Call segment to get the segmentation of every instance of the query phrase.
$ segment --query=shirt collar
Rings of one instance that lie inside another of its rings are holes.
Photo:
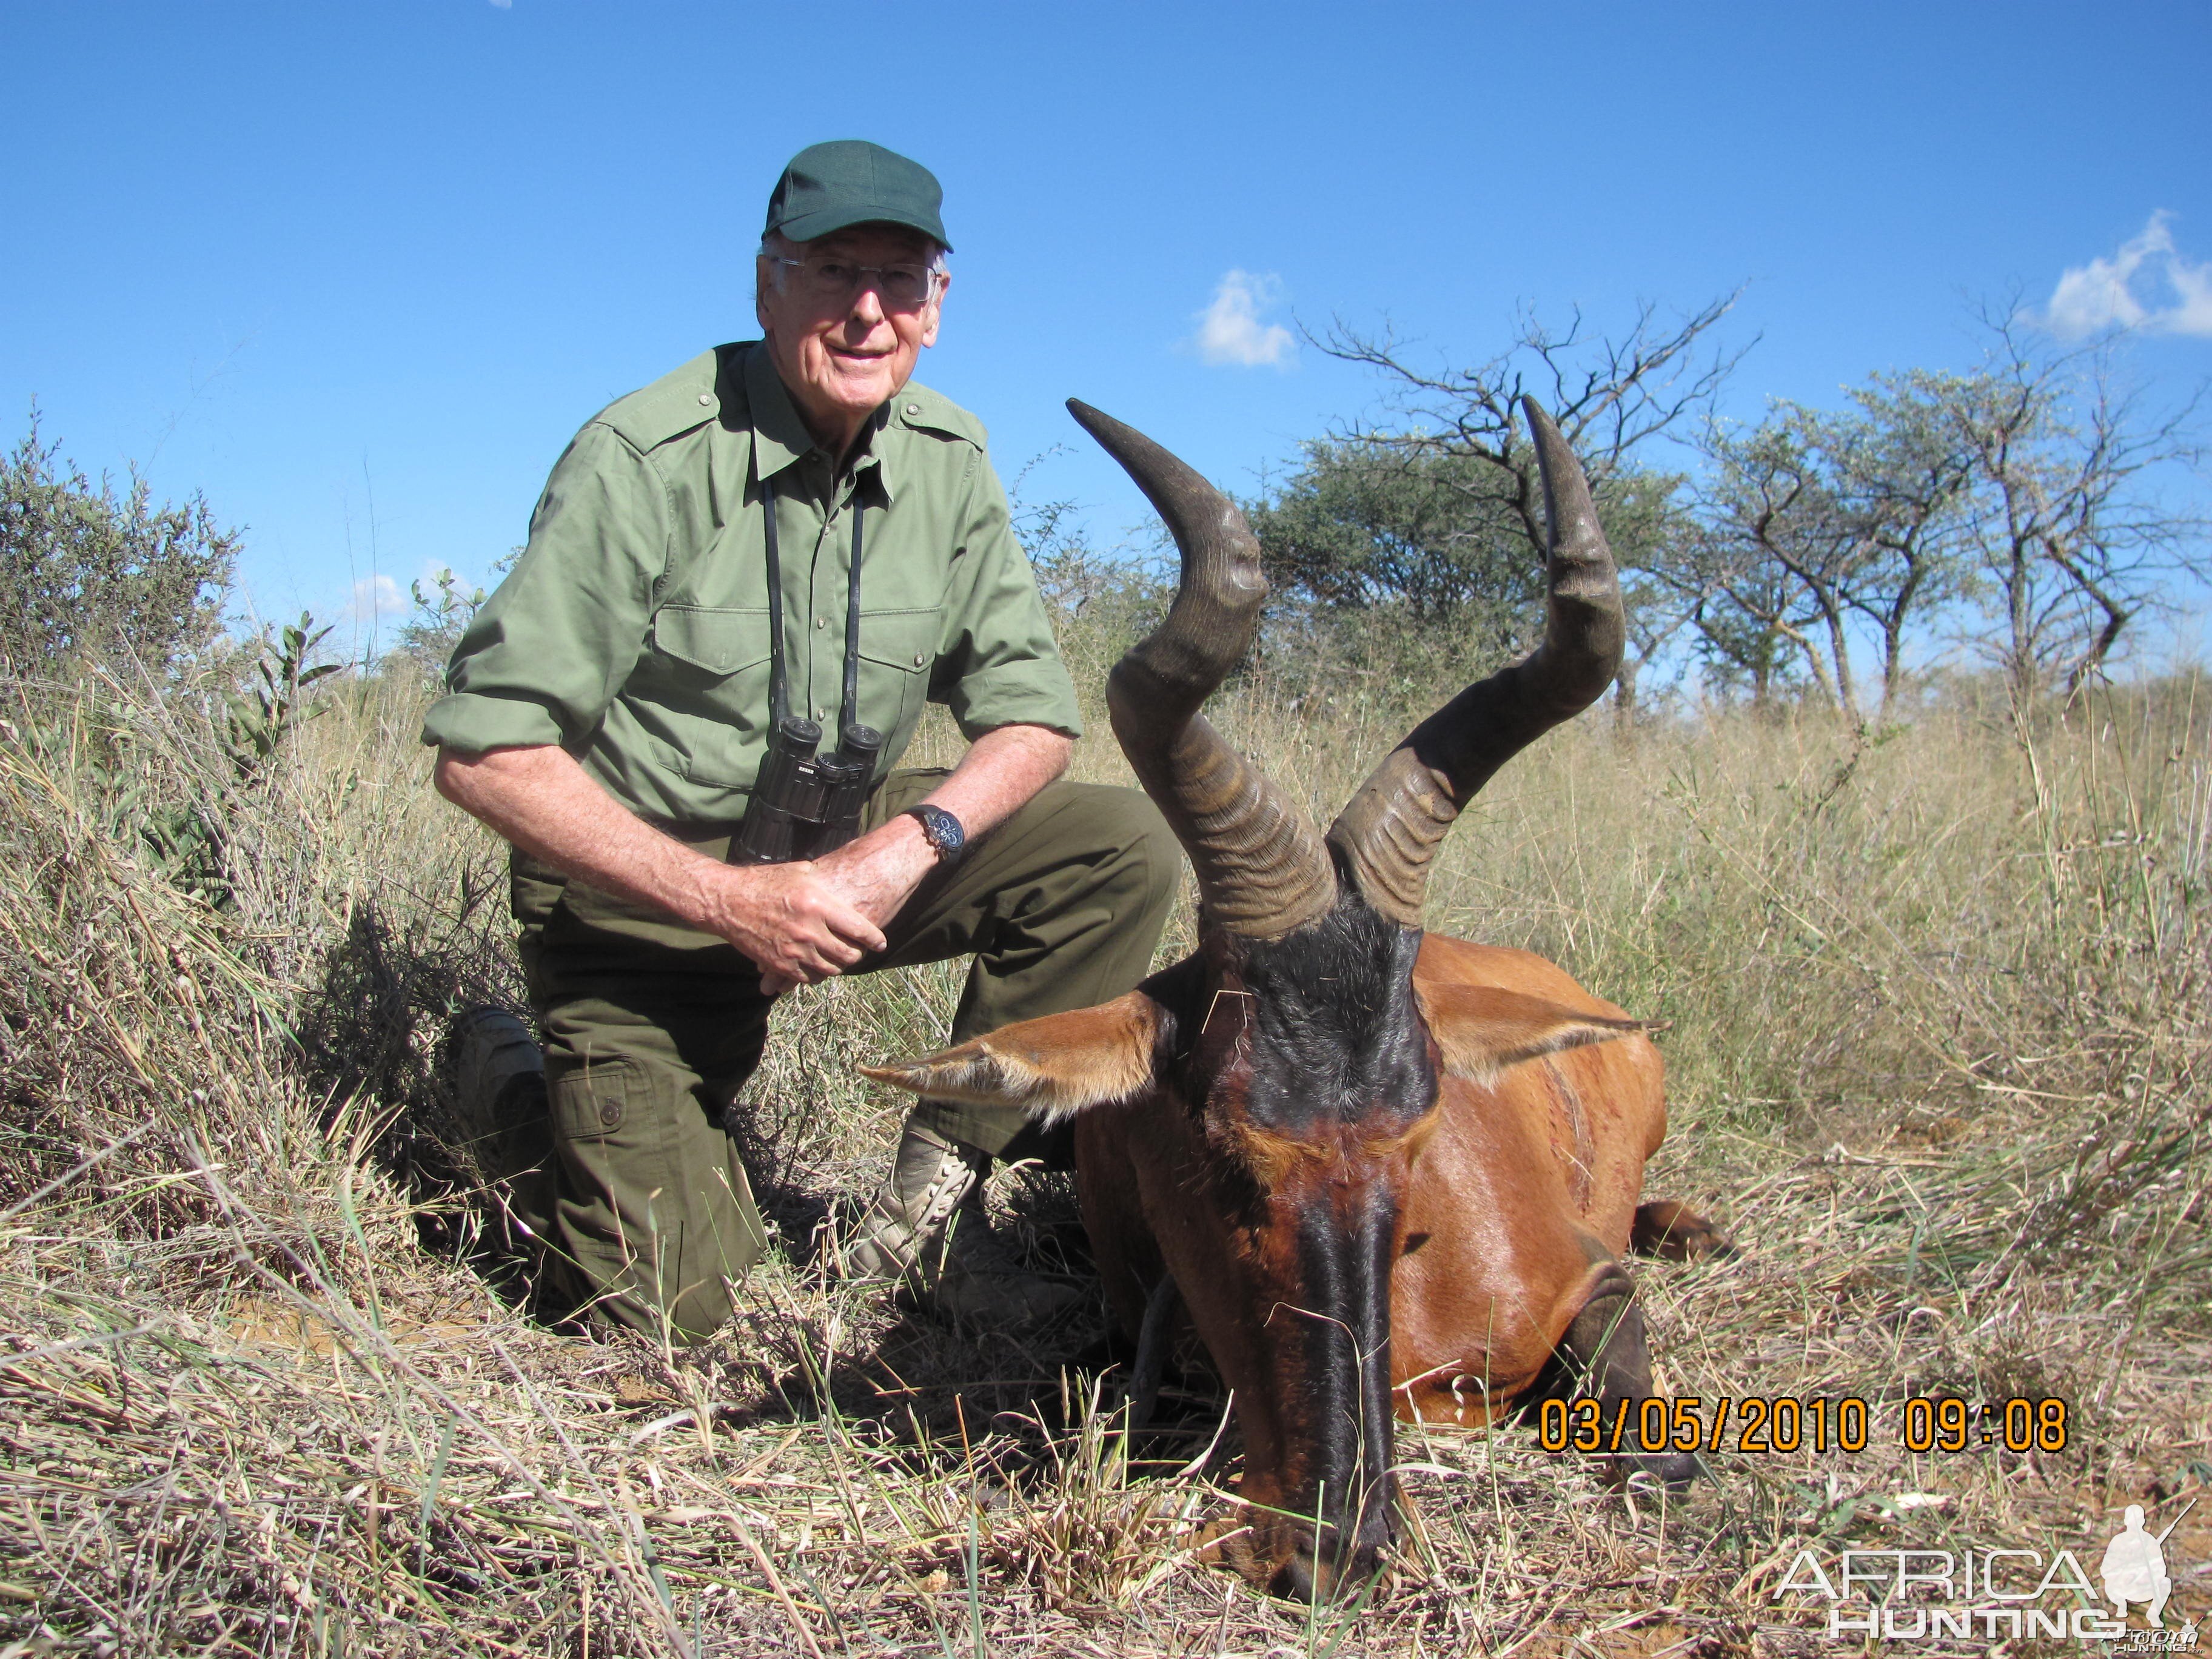
[[[754,471],[757,480],[772,479],[818,449],[779,374],[764,342],[747,354],[744,368],[745,386],[753,436]],[[882,436],[890,422],[890,403],[875,411],[864,432],[864,447],[853,469],[861,479],[872,473],[885,503],[892,498],[896,487],[895,469],[886,455]]]

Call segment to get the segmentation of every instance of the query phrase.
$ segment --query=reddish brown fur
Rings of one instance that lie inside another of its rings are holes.
[[[1662,1060],[1648,1036],[1637,1032],[1520,1062],[1483,1085],[1447,1075],[1438,1110],[1442,1126],[1413,1168],[1393,1283],[1393,1380],[1401,1418],[1475,1423],[1534,1383],[1584,1298],[1593,1265],[1626,1250],[1640,1195],[1643,1167],[1666,1133]],[[1553,963],[1529,953],[1428,935],[1416,968],[1416,990],[1477,985],[1514,991],[1607,1020],[1626,1020],[1623,1011],[1589,994]],[[1562,1090],[1578,1103],[1585,1130],[1563,1146],[1554,1121]],[[1425,1233],[1428,1243],[1405,1254],[1403,1240]]]

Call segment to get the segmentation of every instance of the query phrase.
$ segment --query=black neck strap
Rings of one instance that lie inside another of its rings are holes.
[[[848,596],[842,690],[842,702],[840,738],[846,728],[858,723],[858,668],[860,634],[860,588],[862,551],[862,513],[857,483],[852,500],[853,531],[848,576]]]
[[[789,712],[784,651],[781,573],[775,490],[771,480],[761,481],[766,574],[770,602],[771,729],[779,728]],[[853,532],[848,575],[848,593],[840,732],[858,721],[858,672],[863,542],[862,506],[856,483],[851,502]]]

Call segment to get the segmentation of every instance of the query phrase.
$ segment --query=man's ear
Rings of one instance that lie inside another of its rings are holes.
[[[928,309],[929,314],[921,339],[923,347],[933,347],[937,343],[941,325],[944,297],[951,284],[951,276],[950,271],[941,274],[937,295],[930,303]]]
[[[1644,1022],[1577,1011],[1537,997],[1496,988],[1463,985],[1425,986],[1416,982],[1416,994],[1449,1073],[1478,1084],[1490,1084],[1501,1071],[1518,1062],[1568,1048],[1610,1041],[1648,1029]]]
[[[1160,1006],[1139,991],[1104,1005],[1018,1023],[921,1060],[857,1068],[863,1075],[931,1099],[958,1103],[1018,1108],[1047,1126],[1091,1107],[1127,1099],[1150,1084],[1163,1014]]]

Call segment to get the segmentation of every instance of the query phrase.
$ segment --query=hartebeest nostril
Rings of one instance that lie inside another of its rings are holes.
[[[1336,1528],[1325,1529],[1318,1540],[1301,1540],[1269,1582],[1270,1593],[1285,1599],[1307,1602],[1340,1600],[1357,1594],[1383,1569],[1382,1548],[1376,1543],[1364,1540],[1349,1544]]]

